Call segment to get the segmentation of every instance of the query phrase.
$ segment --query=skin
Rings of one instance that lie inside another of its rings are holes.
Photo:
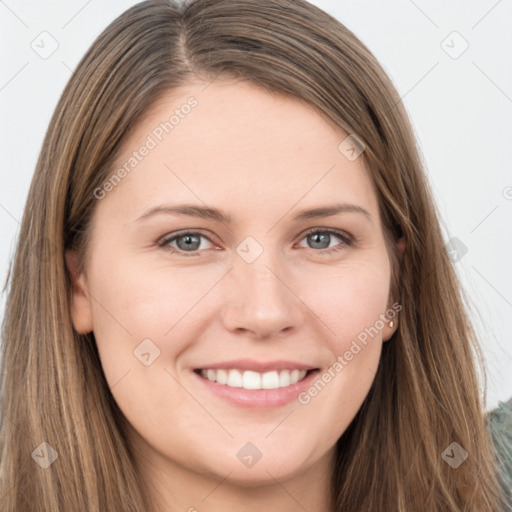
[[[359,333],[374,323],[393,303],[389,294],[391,270],[380,220],[376,192],[361,157],[351,162],[337,148],[347,135],[301,101],[268,93],[246,82],[216,81],[208,86],[200,81],[171,91],[157,103],[126,140],[117,163],[121,166],[163,120],[193,94],[199,104],[111,191],[96,204],[84,271],[77,272],[77,255],[69,250],[66,259],[74,281],[72,311],[73,323],[78,333],[94,332],[104,373],[117,403],[131,425],[129,436],[144,483],[162,511],[235,511],[243,504],[244,511],[328,511],[334,445],[359,410],[373,382],[383,344],[397,329],[386,324],[322,391],[305,406],[294,400],[286,405],[264,410],[237,407],[212,394],[191,370],[218,361],[248,358],[261,361],[288,359],[326,370],[346,351]],[[233,224],[184,215],[159,214],[136,220],[153,207],[180,203],[223,209],[233,217]],[[296,221],[292,218],[301,210],[342,202],[358,205],[369,212],[370,217],[354,212]],[[171,249],[156,244],[163,236],[189,229],[203,234],[187,257],[183,237],[170,243]],[[160,356],[147,367],[134,356],[134,350],[147,337],[160,349]],[[333,234],[317,241],[303,232],[311,228],[331,228],[352,235],[357,241],[351,246]],[[249,469],[235,455],[249,441],[258,447],[263,457]],[[250,264],[235,250],[250,235],[264,251]],[[324,247],[340,249],[329,254]]]

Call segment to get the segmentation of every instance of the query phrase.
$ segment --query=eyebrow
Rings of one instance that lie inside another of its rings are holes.
[[[177,215],[187,215],[228,224],[233,224],[233,218],[226,212],[220,209],[200,206],[189,204],[181,204],[177,205],[162,205],[151,208],[135,220],[142,221],[152,216],[160,214]],[[371,214],[365,209],[357,205],[345,203],[339,203],[332,205],[303,210],[296,214],[293,218],[294,221],[298,221],[333,216],[337,214],[349,212],[362,214],[371,222]]]

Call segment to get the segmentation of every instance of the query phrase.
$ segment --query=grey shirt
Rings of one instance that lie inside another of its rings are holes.
[[[510,507],[506,512],[512,511],[512,397],[507,403],[498,402],[498,407],[487,414],[489,427],[493,442],[497,452],[499,468],[505,492],[510,502]]]

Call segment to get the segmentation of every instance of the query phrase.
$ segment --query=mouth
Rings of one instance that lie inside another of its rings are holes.
[[[234,405],[238,406],[265,409],[284,405],[296,399],[298,395],[309,387],[319,372],[319,368],[292,368],[273,369],[266,371],[257,371],[240,368],[196,368],[193,372],[205,388],[214,394]]]
[[[308,374],[314,370],[285,369],[279,371],[275,370],[262,373],[248,370],[232,369],[198,369],[194,371],[202,377],[218,384],[233,388],[243,388],[248,390],[273,389],[284,388],[302,381]]]

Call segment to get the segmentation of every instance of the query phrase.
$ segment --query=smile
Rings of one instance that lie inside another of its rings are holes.
[[[218,384],[234,388],[243,388],[249,390],[274,389],[283,388],[295,384],[305,378],[308,372],[305,370],[293,369],[291,370],[285,369],[278,371],[275,370],[262,373],[254,371],[234,369],[202,369],[198,371],[202,377]]]

